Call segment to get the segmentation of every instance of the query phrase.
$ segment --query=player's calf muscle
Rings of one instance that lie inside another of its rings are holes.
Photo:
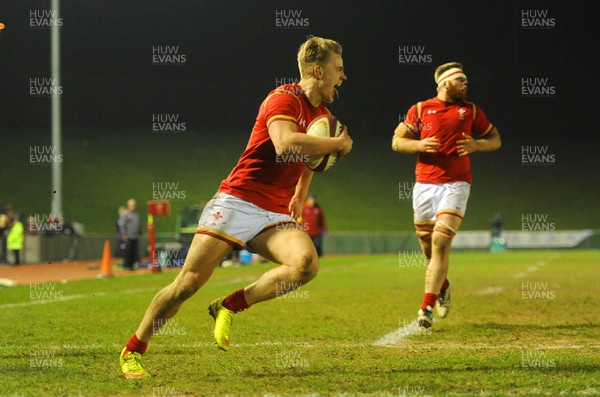
[[[183,281],[175,281],[171,286],[171,294],[172,300],[180,302],[188,299],[194,295],[200,287],[199,284]]]
[[[184,269],[174,281],[169,286],[171,298],[175,301],[184,301],[190,298],[197,292],[210,276],[210,273],[206,275],[201,274],[201,273]]]

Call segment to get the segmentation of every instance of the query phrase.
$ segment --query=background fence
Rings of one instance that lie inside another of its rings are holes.
[[[101,259],[104,241],[109,240],[111,244],[112,256],[120,256],[117,237],[113,234],[90,234],[82,237],[58,235],[26,235],[25,246],[23,253],[24,262],[29,263],[52,262],[70,260],[88,260]],[[411,232],[363,233],[359,232],[338,232],[326,235],[324,241],[324,250],[326,254],[364,254],[397,253],[403,251],[415,251],[420,249],[416,236]],[[503,236],[508,249],[581,248],[592,249],[600,249],[600,231],[583,230],[581,231],[562,231],[531,233],[519,231],[506,231]],[[458,234],[453,244],[453,249],[473,249],[484,250],[488,248],[491,242],[491,237],[489,231],[466,231]],[[157,239],[158,247],[178,240],[174,234],[158,234]],[[139,240],[140,253],[142,257],[147,255],[147,238],[143,237]]]

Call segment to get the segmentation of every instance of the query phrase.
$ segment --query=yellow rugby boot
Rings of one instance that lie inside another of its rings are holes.
[[[128,352],[126,346],[122,352],[119,359],[122,372],[125,378],[143,378],[152,376],[141,366],[141,354],[137,352]]]
[[[217,345],[221,350],[228,351],[230,346],[230,331],[233,319],[236,313],[228,309],[222,305],[224,298],[220,298],[213,301],[208,307],[209,315],[212,316],[215,321],[215,325],[213,335],[215,341]]]

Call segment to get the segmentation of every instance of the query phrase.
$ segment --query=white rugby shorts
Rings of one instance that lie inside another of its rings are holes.
[[[415,183],[413,190],[413,199],[414,223],[435,222],[438,215],[446,213],[454,215],[463,218],[465,214],[471,186],[468,182],[461,181],[439,184]]]
[[[241,248],[249,241],[261,232],[278,225],[294,223],[286,228],[288,229],[298,224],[290,215],[268,211],[254,204],[223,192],[218,192],[206,205],[201,215],[196,233],[209,235],[227,242],[237,248]]]

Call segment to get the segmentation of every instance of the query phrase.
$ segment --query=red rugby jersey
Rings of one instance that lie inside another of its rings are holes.
[[[483,111],[472,102],[447,103],[435,97],[414,105],[409,109],[404,123],[414,130],[420,132],[420,139],[436,136],[440,142],[439,153],[419,153],[415,173],[417,182],[424,183],[444,183],[460,181],[465,181],[471,183],[472,179],[470,160],[469,156],[458,156],[456,142],[463,139],[462,134],[463,132],[470,136],[474,133],[482,137],[490,133],[493,127]]]
[[[298,154],[293,148],[287,149],[282,155],[278,156],[268,133],[268,128],[271,123],[277,120],[285,120],[295,122],[297,133],[305,133],[307,127],[313,119],[321,115],[330,114],[326,107],[322,103],[316,107],[312,106],[303,92],[301,86],[296,83],[282,85],[269,93],[261,105],[251,134],[248,143],[237,164],[226,179],[221,182],[219,191],[241,198],[269,211],[285,214],[289,213],[288,205],[295,192],[295,188],[300,177],[305,168],[304,156]]]

